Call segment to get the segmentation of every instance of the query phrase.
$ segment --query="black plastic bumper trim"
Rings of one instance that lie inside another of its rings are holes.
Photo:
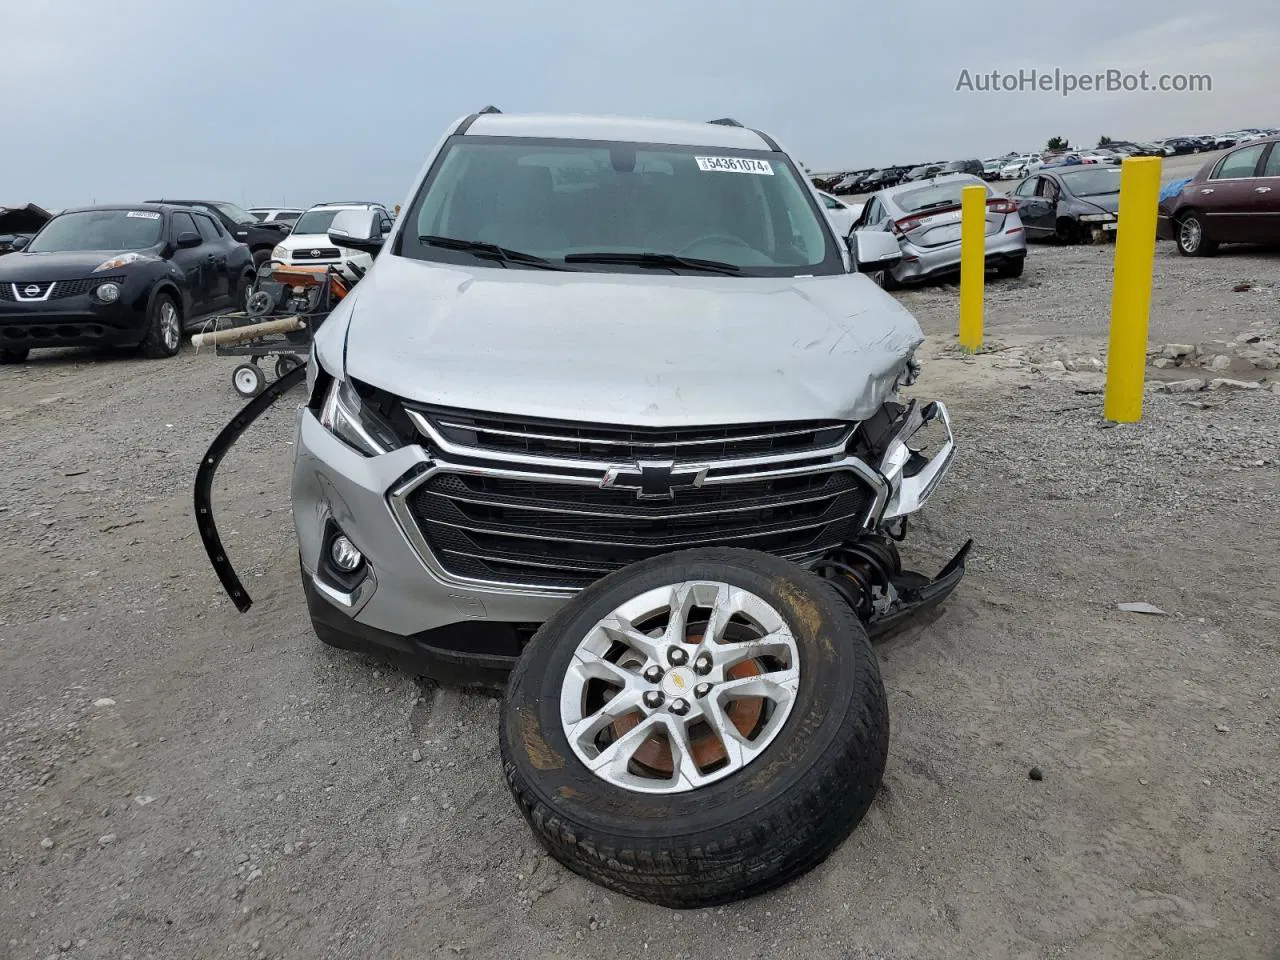
[[[246,612],[252,605],[252,601],[227,557],[213,518],[212,505],[212,486],[215,473],[223,458],[246,429],[291,388],[304,381],[307,367],[301,364],[267,387],[261,394],[249,401],[219,433],[203,457],[197,471],[194,494],[194,502],[197,524],[207,555],[225,590],[240,612]]]

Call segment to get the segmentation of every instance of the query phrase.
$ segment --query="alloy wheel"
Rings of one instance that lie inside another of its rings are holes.
[[[738,771],[760,756],[789,720],[801,676],[796,640],[777,609],[757,595],[721,581],[687,581],[647,591],[623,604],[589,630],[577,648],[562,683],[560,713],[565,736],[577,756],[594,775],[620,788],[646,793],[682,793],[710,784]]]
[[[1179,231],[1179,240],[1184,250],[1189,253],[1195,253],[1199,248],[1202,241],[1202,227],[1197,218],[1189,217],[1181,223]]]
[[[163,342],[168,351],[175,352],[179,347],[181,335],[181,327],[176,307],[167,300],[160,305],[160,331]]]

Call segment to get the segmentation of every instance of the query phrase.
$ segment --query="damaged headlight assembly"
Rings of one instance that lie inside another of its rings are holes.
[[[395,433],[376,413],[365,405],[351,380],[329,377],[318,415],[321,424],[336,437],[365,456],[378,456],[389,452],[399,446]]]

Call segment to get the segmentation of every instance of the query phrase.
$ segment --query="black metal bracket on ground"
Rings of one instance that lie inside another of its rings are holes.
[[[873,617],[866,625],[869,637],[880,638],[896,629],[925,610],[938,604],[953,592],[964,576],[966,560],[973,546],[973,540],[969,539],[933,580],[922,575],[903,570],[893,581],[898,593],[898,602],[891,612],[881,617]]]
[[[252,601],[229,561],[217,530],[212,511],[212,486],[215,473],[222,460],[246,429],[262,415],[279,397],[305,379],[306,365],[300,365],[279,378],[240,410],[236,415],[219,433],[204,455],[197,471],[194,494],[194,504],[197,524],[207,555],[224,588],[240,612],[246,612],[252,605]]]

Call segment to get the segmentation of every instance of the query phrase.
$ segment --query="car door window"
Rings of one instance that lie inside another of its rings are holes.
[[[1051,200],[1056,200],[1058,195],[1058,189],[1056,184],[1047,177],[1041,177],[1037,179],[1036,190],[1036,195]]]
[[[1258,162],[1266,145],[1261,144],[1234,151],[1227,155],[1210,177],[1211,180],[1250,178],[1254,176]]]
[[[1280,177],[1280,141],[1272,145],[1270,153],[1261,173],[1262,177]]]
[[[819,194],[820,198],[827,209],[839,209],[842,205],[833,198],[822,194]]]
[[[1022,197],[1030,197],[1035,195],[1038,184],[1041,178],[1029,178],[1018,185],[1015,191],[1015,195]]]
[[[178,212],[173,214],[172,221],[173,234],[175,239],[185,232],[198,233],[194,222],[191,215],[184,212]]]
[[[872,200],[868,205],[862,217],[862,222],[869,226],[873,226],[877,224],[884,218],[883,213],[883,207],[878,198]]]
[[[203,240],[207,242],[215,241],[219,238],[219,233],[212,219],[203,215],[196,215],[194,218],[196,226]]]

